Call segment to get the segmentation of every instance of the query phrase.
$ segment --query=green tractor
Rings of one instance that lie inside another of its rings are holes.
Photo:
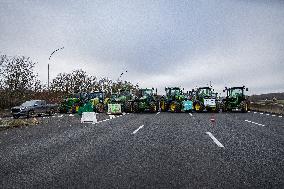
[[[217,98],[217,93],[214,93],[214,89],[213,89],[210,87],[199,87],[195,92],[194,100],[193,105],[193,107],[196,112],[202,112],[205,110],[209,112],[214,112],[218,113],[220,109],[220,104]]]
[[[92,92],[87,94],[83,106],[80,107],[78,113],[81,114],[83,113],[81,112],[94,112],[101,113],[105,112],[108,100],[108,98],[105,98],[105,93],[101,91],[95,91],[97,92]]]
[[[113,97],[109,99],[108,106],[108,113],[111,114],[119,114],[123,112],[133,112],[133,104],[135,97],[136,96],[132,94],[132,90],[128,89],[124,88],[126,89],[123,89],[119,90],[118,94],[114,95],[113,93]]]
[[[179,87],[167,87],[165,88],[166,94],[166,96],[162,96],[160,99],[160,110],[163,112],[169,111],[172,112],[191,111],[192,111],[192,101],[188,96],[190,95],[187,95],[188,93],[185,94]]]
[[[133,105],[133,110],[135,113],[147,111],[153,112],[157,112],[159,108],[159,103],[157,99],[157,88],[155,92],[154,93],[154,88],[147,88],[143,89],[139,89],[139,93],[136,99],[134,100]]]
[[[81,105],[82,106],[84,103],[84,101],[86,97],[86,94],[84,93],[75,93],[63,99],[64,100],[60,103],[59,110],[60,113],[77,113]]]
[[[233,87],[229,88],[225,87],[225,91],[224,89],[223,92],[227,92],[226,97],[222,102],[222,111],[225,112],[235,110],[239,110],[242,112],[246,113],[249,109],[250,102],[245,94],[245,91],[248,91],[248,88],[244,88],[246,87],[244,86],[240,87]]]

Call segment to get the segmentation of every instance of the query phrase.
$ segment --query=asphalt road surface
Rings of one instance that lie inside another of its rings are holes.
[[[284,118],[280,116],[257,112],[241,113],[221,113],[217,114],[205,113],[169,113],[164,112],[156,114],[145,113],[141,114],[127,114],[110,118],[107,114],[98,114],[99,123],[95,124],[86,123],[82,124],[78,116],[58,115],[51,117],[38,118],[41,122],[38,126],[22,127],[0,131],[0,188],[152,188],[284,188]]]

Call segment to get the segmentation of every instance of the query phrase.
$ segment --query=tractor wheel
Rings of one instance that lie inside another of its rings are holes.
[[[216,107],[214,112],[217,113],[221,112],[220,111],[220,104],[216,104]]]
[[[180,112],[181,108],[181,104],[177,102],[173,101],[172,103],[171,101],[170,107],[170,111],[173,112]]]
[[[17,119],[21,116],[17,115],[13,115],[14,120],[15,119]]]
[[[166,112],[167,110],[167,105],[164,99],[161,99],[160,102],[160,108],[162,112]]]
[[[242,101],[240,105],[241,109],[241,112],[246,113],[248,112],[248,106],[246,102],[247,101]]]
[[[204,108],[202,104],[198,101],[194,103],[194,110],[197,112],[202,112]]]
[[[103,113],[104,111],[104,105],[102,103],[98,103],[96,106],[96,111],[99,113]]]
[[[151,102],[150,103],[150,112],[152,112],[153,113],[158,111],[158,109],[155,102],[153,101]]]
[[[49,116],[55,115],[54,114],[54,109],[50,109],[49,113],[48,111]]]
[[[133,112],[135,113],[139,113],[140,111],[139,106],[139,102],[134,102],[133,105]]]
[[[224,104],[222,106],[222,112],[227,112],[228,111],[227,106],[228,105]]]
[[[125,112],[128,113],[132,112],[132,103],[130,102],[126,102],[125,105]]]

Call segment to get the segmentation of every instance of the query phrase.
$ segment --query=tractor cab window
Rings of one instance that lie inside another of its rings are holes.
[[[128,96],[129,95],[129,91],[123,90],[125,91],[121,91],[120,94],[122,96]]]
[[[211,96],[212,92],[210,88],[202,88],[204,89],[199,89],[198,94],[198,95],[203,96]]]
[[[103,98],[103,94],[101,93],[92,93],[90,94],[89,95],[90,100],[91,99],[98,98],[100,99]]]
[[[171,92],[172,97],[173,96],[177,95],[181,95],[181,90],[179,89],[172,89]]]
[[[142,92],[142,96],[151,96],[153,92],[152,90],[143,90]]]
[[[229,96],[232,97],[236,98],[237,96],[241,96],[243,92],[243,90],[241,89],[233,89],[229,90]]]

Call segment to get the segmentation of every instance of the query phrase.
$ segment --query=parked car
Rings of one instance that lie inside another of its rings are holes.
[[[31,100],[25,102],[19,106],[17,106],[12,108],[11,111],[12,114],[15,119],[19,118],[21,116],[25,116],[28,118],[34,115],[39,115],[46,114],[53,115],[56,109],[57,109],[57,105],[55,104],[47,104],[45,100]]]

